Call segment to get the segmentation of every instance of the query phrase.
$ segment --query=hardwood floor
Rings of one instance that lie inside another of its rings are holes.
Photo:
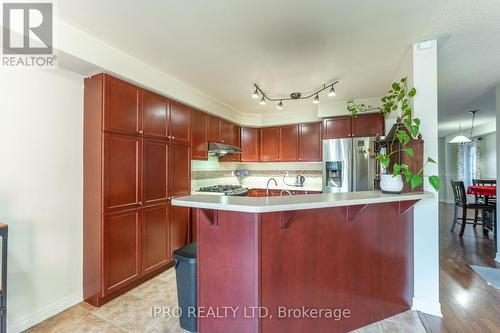
[[[456,227],[454,233],[450,232],[453,214],[453,205],[447,204],[440,204],[439,222],[440,226],[440,299],[443,315],[443,319],[423,314],[421,316],[426,327],[432,332],[448,333],[463,332],[479,333],[500,332],[500,292],[488,284],[470,268],[470,264],[500,268],[499,264],[494,261],[496,253],[493,235],[487,237],[483,236],[481,226],[474,229],[471,225],[467,225],[463,239],[458,238],[460,227]]]

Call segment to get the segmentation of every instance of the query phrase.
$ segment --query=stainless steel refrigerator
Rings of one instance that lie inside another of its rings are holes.
[[[370,151],[373,152],[375,137],[362,137],[358,138],[351,138],[323,140],[323,193],[334,192],[343,192],[366,191],[374,189],[375,162],[370,157]]]

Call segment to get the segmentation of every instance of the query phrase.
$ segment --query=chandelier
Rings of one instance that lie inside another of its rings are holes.
[[[336,92],[334,86],[336,84],[340,81],[337,80],[328,84],[324,84],[322,88],[319,89],[314,92],[307,95],[303,95],[299,92],[294,92],[289,95],[289,97],[279,97],[274,98],[267,95],[265,93],[257,84],[254,84],[255,89],[251,97],[255,99],[260,99],[259,103],[262,105],[266,105],[268,101],[279,102],[276,107],[280,110],[283,109],[283,101],[294,100],[301,100],[308,99],[314,97],[312,101],[314,104],[318,104],[320,100],[319,97],[319,93],[320,93],[329,88],[330,88],[327,95],[330,97],[336,96]]]

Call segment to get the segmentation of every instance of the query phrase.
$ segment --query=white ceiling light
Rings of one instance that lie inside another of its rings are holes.
[[[469,111],[472,115],[472,122],[469,137],[464,136],[462,130],[461,125],[459,125],[460,133],[461,134],[456,136],[448,143],[466,143],[471,142],[472,135],[473,131],[475,115],[479,110],[471,110],[473,111]]]
[[[277,109],[282,110],[283,108],[283,103],[281,99],[277,106]]]
[[[334,87],[332,86],[328,94],[329,97],[333,97],[337,95],[336,94]]]
[[[319,97],[317,93],[314,99],[313,98],[313,103],[318,104],[320,100],[319,101]]]
[[[256,99],[259,98],[259,94],[257,89],[256,88],[252,95],[252,98]]]
[[[264,96],[263,96],[260,101],[259,103],[262,105],[266,105],[266,100]]]

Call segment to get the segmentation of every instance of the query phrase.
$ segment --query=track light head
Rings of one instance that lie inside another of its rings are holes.
[[[336,94],[336,93],[334,88],[332,84],[330,91],[329,89],[328,96],[332,97],[337,95]]]
[[[264,96],[263,95],[259,103],[262,105],[266,105],[266,101]]]
[[[319,96],[317,93],[313,100],[314,105],[315,104],[318,104],[320,100],[319,101]]]
[[[283,108],[283,103],[281,99],[277,106],[277,109],[282,110]]]
[[[256,88],[252,95],[252,98],[256,99],[259,98],[259,93],[257,88]]]

